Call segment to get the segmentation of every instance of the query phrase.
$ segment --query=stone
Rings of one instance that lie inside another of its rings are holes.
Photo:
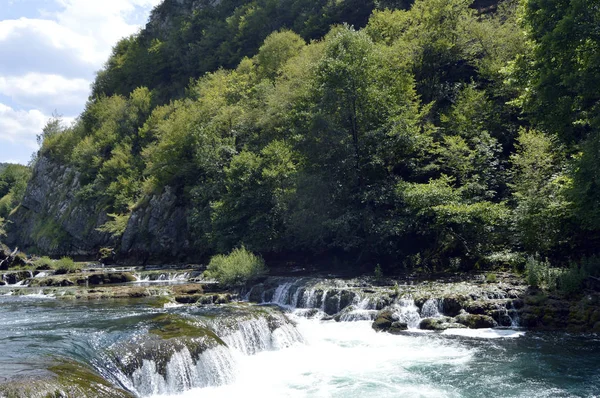
[[[480,315],[474,314],[462,313],[455,317],[455,322],[464,325],[469,328],[473,329],[484,328],[492,328],[498,326],[497,322],[491,317],[486,315]]]

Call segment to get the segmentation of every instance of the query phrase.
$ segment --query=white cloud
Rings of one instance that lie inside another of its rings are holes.
[[[58,7],[52,7],[53,12],[39,11],[39,16],[35,18],[8,19],[0,21],[0,99],[4,104],[0,103],[0,156],[7,157],[9,149],[22,145],[35,149],[35,135],[39,134],[54,109],[67,116],[64,121],[72,120],[83,108],[89,94],[90,84],[95,72],[102,68],[117,41],[138,31],[152,8],[163,0],[52,0]]]
[[[14,76],[4,77],[0,76],[0,94],[12,98],[15,103],[28,108],[38,108],[47,113],[56,110],[62,113],[74,114],[79,112],[86,101],[89,94],[90,81],[79,78],[70,79],[56,74],[45,74],[32,72],[22,76]]]
[[[64,52],[73,52],[80,61],[97,69],[105,62],[109,55],[112,47],[118,40],[137,32],[141,26],[127,21],[143,8],[147,13],[151,7],[157,5],[161,0],[108,0],[100,1],[78,0],[56,0],[63,8],[60,12],[43,14],[44,18],[24,18],[0,21],[0,42],[14,41],[26,37],[31,45],[51,48],[59,53]]]
[[[89,89],[90,82],[84,79],[69,79],[59,75],[34,73],[28,73],[27,75],[16,77],[0,77],[0,93],[10,96],[26,96],[35,97],[51,95],[61,95],[75,93],[86,93]]]
[[[34,110],[26,111],[16,110],[9,106],[0,103],[0,141],[6,141],[26,145],[33,150],[37,149],[36,139],[36,135],[40,134],[48,119],[48,117],[38,110]]]

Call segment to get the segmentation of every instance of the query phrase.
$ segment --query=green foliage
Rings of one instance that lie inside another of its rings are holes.
[[[23,198],[26,190],[27,183],[31,175],[31,169],[28,167],[16,164],[7,164],[0,172],[0,218],[7,218],[15,207],[16,208]]]
[[[588,274],[584,268],[579,266],[573,263],[569,268],[565,270],[558,276],[557,285],[558,289],[563,292],[570,295],[576,294],[581,292],[583,285],[584,280],[588,277]]]
[[[556,131],[565,141],[585,139],[591,133],[595,134],[600,126],[600,86],[598,67],[600,60],[600,39],[596,28],[600,23],[600,14],[595,0],[577,0],[568,2],[561,0],[528,0],[524,5],[523,19],[533,44],[533,52],[531,62],[522,65],[528,72],[530,94],[527,94],[527,108],[531,113],[532,119],[551,131]]]
[[[519,240],[527,251],[531,253],[546,253],[558,244],[559,240],[564,238],[564,228],[570,213],[570,204],[565,194],[571,183],[570,179],[562,173],[560,159],[557,155],[557,145],[547,136],[537,131],[521,129],[516,144],[516,152],[512,154],[510,158],[513,168],[513,182],[511,186],[516,204],[514,214],[515,226],[519,235]]]
[[[266,38],[263,45],[260,48],[256,57],[258,64],[258,69],[260,76],[270,79],[275,79],[280,73],[283,66],[291,58],[299,54],[305,44],[304,40],[300,36],[293,32],[284,30],[284,31],[273,33]]]
[[[131,213],[127,213],[125,214],[109,214],[107,215],[113,219],[108,221],[97,229],[98,231],[108,233],[115,237],[120,237],[124,233],[128,223]]]
[[[62,258],[53,262],[53,267],[56,271],[57,274],[61,274],[72,273],[79,271],[81,269],[77,265],[71,258],[67,257],[62,257]]]
[[[225,253],[244,243],[252,251],[283,257],[299,253],[321,258],[329,254],[361,264],[381,263],[384,268],[470,269],[484,266],[522,266],[525,256],[538,253],[563,266],[571,258],[595,253],[600,232],[600,187],[597,157],[600,146],[597,116],[597,13],[581,12],[591,0],[503,2],[497,12],[479,16],[467,0],[422,0],[402,1],[222,0],[183,13],[189,2],[164,2],[153,11],[152,22],[137,35],[121,40],[96,80],[86,109],[73,125],[65,127],[57,115],[49,121],[41,136],[41,155],[66,165],[80,178],[76,199],[105,211],[112,219],[98,229],[117,237],[124,233],[131,210],[145,206],[157,195],[169,191],[177,198],[172,205],[186,210],[189,240],[196,256]],[[527,262],[532,285],[556,286],[559,272],[536,259]],[[37,224],[33,236],[59,246],[69,237],[56,221]],[[5,218],[23,196],[20,188],[0,195],[0,216]],[[225,256],[214,261],[225,265]]]
[[[497,281],[497,275],[494,273],[487,273],[485,279],[487,284],[488,283],[496,283]]]
[[[556,283],[556,274],[553,272],[547,259],[543,261],[533,256],[529,256],[526,261],[525,269],[527,281],[529,285],[536,288],[543,287],[549,288],[550,287],[554,287]]]
[[[266,274],[267,271],[263,259],[246,250],[243,245],[241,248],[237,248],[227,255],[217,255],[212,258],[205,272],[205,276],[216,279],[220,283],[224,285],[233,287],[240,286],[257,279]]]
[[[53,269],[55,264],[53,260],[50,257],[44,256],[35,260],[33,263],[36,269]]]

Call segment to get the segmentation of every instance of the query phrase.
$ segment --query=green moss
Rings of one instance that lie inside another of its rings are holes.
[[[126,397],[134,397],[130,393],[114,387],[107,381],[92,370],[80,364],[73,362],[63,362],[48,368],[51,372],[57,375],[59,385],[64,387],[60,389],[72,392],[68,396],[103,397],[109,398]]]
[[[69,240],[69,234],[63,229],[61,225],[49,216],[48,218],[42,218],[35,223],[31,238],[36,242],[44,240],[49,241],[49,249],[56,249]]]
[[[148,332],[155,335],[163,339],[182,338],[203,338],[208,337],[214,340],[220,344],[225,344],[215,333],[208,329],[194,324],[190,321],[182,317],[170,314],[162,314],[152,319],[152,323],[157,326]]]

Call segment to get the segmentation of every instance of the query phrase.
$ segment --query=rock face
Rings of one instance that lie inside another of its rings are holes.
[[[185,207],[178,205],[178,199],[172,192],[168,186],[163,193],[150,198],[145,205],[134,209],[122,238],[118,256],[124,258],[144,260],[149,257],[182,260],[190,251],[190,246],[187,234],[187,216]]]
[[[35,166],[32,177],[27,187],[23,201],[19,207],[10,217],[11,223],[8,224],[8,236],[6,241],[9,246],[17,246],[26,251],[36,251],[53,256],[67,255],[71,256],[96,254],[99,247],[110,245],[111,241],[109,234],[99,232],[95,229],[109,220],[107,214],[100,209],[98,204],[88,203],[77,195],[81,187],[79,173],[68,167],[63,166],[45,157],[40,157]]]
[[[148,198],[133,211],[122,239],[118,240],[96,229],[110,220],[105,209],[99,200],[87,200],[81,193],[81,176],[77,171],[59,164],[46,157],[40,157],[36,164],[21,205],[10,217],[6,242],[9,246],[18,247],[27,252],[37,252],[52,256],[76,256],[97,257],[101,247],[114,247],[117,252],[117,257],[123,261],[132,260],[137,262],[152,259],[167,259],[171,261],[183,260],[190,255],[190,247],[187,235],[187,214],[176,195],[167,187],[164,192]]]

